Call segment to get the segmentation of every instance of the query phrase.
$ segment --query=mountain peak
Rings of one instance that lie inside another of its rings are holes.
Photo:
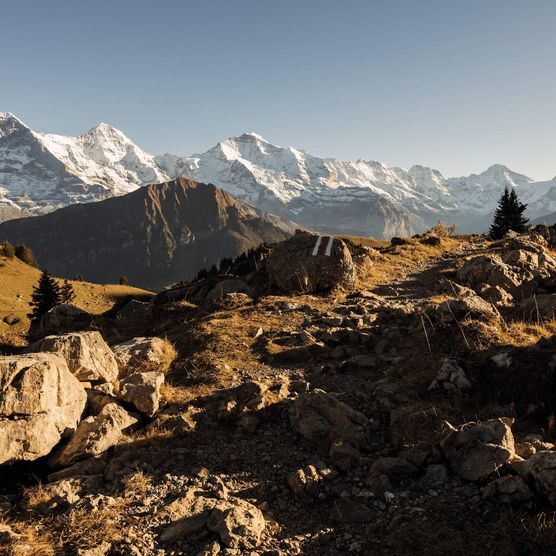
[[[102,122],[96,126],[90,129],[85,135],[93,136],[114,137],[122,138],[127,140],[127,138],[123,132],[112,126],[106,123]]]
[[[267,143],[269,142],[261,135],[255,132],[245,132],[237,138],[237,139],[245,141],[261,141]]]
[[[9,112],[0,112],[0,137],[10,134],[19,129],[23,129],[27,130],[29,129],[27,125],[23,123],[20,119],[13,114]]]

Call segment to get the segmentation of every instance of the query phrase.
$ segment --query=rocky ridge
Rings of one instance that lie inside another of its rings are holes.
[[[368,247],[363,255],[350,241],[345,244],[358,264],[352,267],[355,286],[293,295],[262,280],[265,269],[247,273],[236,268],[232,276],[213,276],[162,293],[119,329],[100,324],[106,336],[141,335],[112,349],[123,378],[142,353],[157,354],[156,340],[147,347],[145,337],[167,336],[180,354],[167,372],[157,411],[140,414],[101,381],[91,385],[86,417],[50,457],[52,468],[44,485],[26,490],[24,498],[9,492],[3,502],[11,517],[3,536],[14,546],[25,542],[25,524],[65,531],[66,549],[94,550],[101,554],[351,554],[542,553],[552,546],[554,530],[546,521],[541,533],[536,516],[550,512],[556,497],[556,448],[550,424],[553,408],[554,318],[522,312],[523,301],[553,295],[553,249],[546,238],[533,234],[492,243],[480,236],[452,238],[431,235],[400,239],[387,246]],[[80,537],[73,531],[70,516],[94,516],[104,526]],[[92,434],[94,423],[102,423],[103,436]],[[146,375],[160,363],[138,366]],[[493,299],[492,288],[506,292]]]

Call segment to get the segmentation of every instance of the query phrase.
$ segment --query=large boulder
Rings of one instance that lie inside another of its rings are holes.
[[[284,291],[301,293],[325,291],[338,287],[352,288],[355,282],[356,272],[350,251],[346,245],[341,239],[325,236],[320,236],[309,234],[298,234],[278,244],[271,253],[268,258],[266,267],[270,281]]]
[[[40,353],[24,355],[0,357],[0,464],[18,461],[31,461],[48,454],[62,438],[75,430],[85,408],[87,397],[85,391],[77,379],[70,371],[62,358],[53,354]]]
[[[161,387],[164,382],[164,373],[152,371],[150,372],[142,372],[133,374],[126,377],[120,382],[120,397],[125,401],[132,404],[139,412],[148,417],[153,417],[158,410],[161,396]]]
[[[159,337],[137,337],[125,342],[112,346],[113,351],[119,368],[120,378],[137,372],[152,371],[156,371],[165,372],[175,357],[176,353],[171,343]]]
[[[487,478],[515,457],[515,450],[513,434],[509,425],[511,421],[505,418],[496,418],[477,424],[452,429],[441,443],[442,450],[451,467],[452,471],[464,479],[474,481],[479,481]]]
[[[49,336],[37,342],[31,346],[32,351],[41,352],[49,352],[58,354],[65,360],[70,370],[81,382],[114,382],[118,376],[118,366],[115,356],[98,331],[90,331],[88,332],[76,332],[58,336]]]
[[[73,435],[65,446],[51,460],[52,466],[66,466],[75,463],[76,461],[101,454],[120,441],[125,430],[137,423],[137,418],[115,403],[111,403],[106,405],[98,415],[88,417],[81,422]]]

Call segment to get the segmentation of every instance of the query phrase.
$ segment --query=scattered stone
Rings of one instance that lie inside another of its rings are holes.
[[[552,505],[556,503],[556,451],[538,451],[527,460],[528,468],[537,488],[549,501]]]
[[[471,388],[471,384],[464,371],[456,360],[452,359],[447,359],[442,365],[436,377],[429,386],[428,390],[442,389],[451,392],[455,391],[460,392]]]
[[[165,372],[172,361],[175,357],[175,351],[169,342],[161,338],[155,337],[136,337],[129,341],[112,346],[113,351],[119,368],[120,378],[137,372],[152,371]]]
[[[158,411],[161,397],[161,388],[164,383],[165,376],[162,372],[140,372],[129,375],[121,380],[119,394],[122,400],[132,404],[139,412],[148,417],[152,417]]]
[[[52,466],[65,466],[70,465],[81,459],[101,454],[120,441],[125,430],[137,423],[137,419],[114,402],[105,406],[99,415],[88,417],[82,421],[68,443],[51,460]]]
[[[500,503],[507,504],[525,502],[533,498],[533,494],[523,479],[519,476],[515,476],[507,475],[496,479],[490,482],[485,488],[482,493],[483,498],[492,497],[496,498]]]
[[[505,418],[497,418],[479,424],[465,425],[457,429],[453,428],[441,442],[441,447],[450,465],[452,471],[464,479],[472,481],[479,481],[487,478],[507,463],[515,456],[514,441],[510,426],[513,421]]]

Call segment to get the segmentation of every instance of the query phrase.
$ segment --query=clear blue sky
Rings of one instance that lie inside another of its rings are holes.
[[[493,163],[502,163],[535,178],[552,178],[556,173],[556,0],[121,0],[0,0],[0,111],[12,111],[36,130],[76,135],[103,121],[118,127],[149,152],[185,154],[202,151],[229,136],[255,130],[274,143],[300,147],[313,154],[348,159],[365,158],[406,167],[416,163],[433,166],[449,176],[481,171]]]

